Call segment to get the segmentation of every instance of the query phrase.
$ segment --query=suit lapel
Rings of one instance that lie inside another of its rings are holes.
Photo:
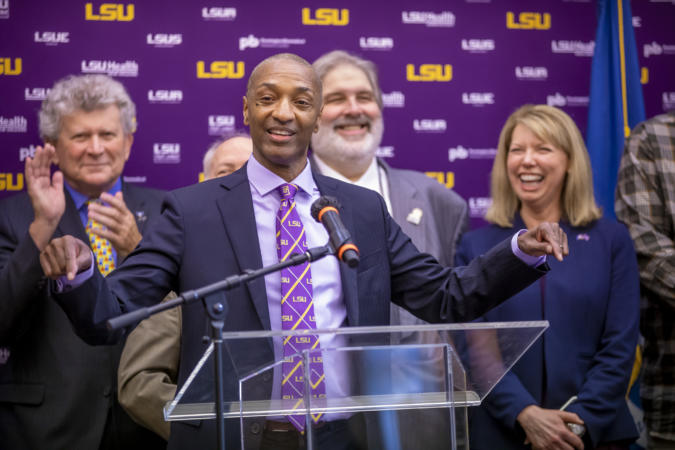
[[[358,325],[359,321],[358,289],[357,282],[357,271],[340,262],[339,264],[343,296],[347,311],[348,324],[352,326]],[[340,182],[334,179],[320,175],[315,172],[314,177],[321,194],[336,197],[342,201],[344,197],[341,197]],[[351,206],[343,203],[340,209],[340,216],[347,230],[353,235],[354,225],[352,210]],[[360,243],[355,242],[356,246]]]
[[[139,231],[142,235],[148,218],[145,211],[146,198],[142,195],[138,195],[133,186],[126,183],[122,183],[122,190],[124,197],[125,204],[134,216]]]
[[[216,202],[238,265],[241,271],[248,269],[256,269],[262,267],[262,262],[251,193],[245,166],[222,180],[221,185],[225,192]],[[246,286],[260,320],[265,329],[271,329],[267,296],[264,277],[249,282]]]
[[[430,212],[425,210],[425,204],[415,184],[410,182],[407,178],[400,176],[394,171],[384,162],[378,159],[379,164],[384,168],[387,178],[389,190],[389,194],[392,210],[392,216],[399,225],[406,235],[410,237],[412,241],[419,244],[419,248],[428,248],[427,236],[424,230],[423,221],[430,220],[430,217],[424,217],[425,214],[430,214]],[[416,217],[422,220],[418,224],[414,223]]]

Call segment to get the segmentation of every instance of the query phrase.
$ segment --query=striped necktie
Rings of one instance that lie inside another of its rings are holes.
[[[90,245],[95,255],[98,268],[103,276],[107,276],[115,267],[115,261],[113,255],[111,244],[108,240],[97,235],[92,232],[93,229],[98,228],[106,229],[105,227],[96,221],[89,218],[85,226],[85,230],[89,239]],[[100,202],[97,200],[89,200],[86,203],[87,208],[91,202]]]
[[[310,264],[306,263],[281,270],[281,321],[283,330],[317,329],[313,303],[313,291]],[[283,261],[295,253],[303,253],[307,250],[305,230],[298,214],[294,197],[298,189],[294,184],[283,184],[277,188],[281,198],[281,202],[276,221],[277,250],[279,261]],[[282,365],[282,399],[297,399],[293,408],[303,408],[304,386],[303,366],[301,356],[292,356],[309,349],[320,350],[318,335],[301,335],[284,338],[283,346],[284,358]],[[311,395],[315,398],[325,397],[325,382],[322,358],[319,352],[314,352],[310,360],[310,377]],[[304,432],[305,415],[292,415],[287,418],[299,431]],[[312,415],[314,422],[318,422],[322,414]]]

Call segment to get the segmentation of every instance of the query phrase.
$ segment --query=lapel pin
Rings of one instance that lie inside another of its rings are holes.
[[[577,235],[576,240],[581,240],[588,241],[590,240],[590,236],[588,234],[584,233],[581,233]]]
[[[144,223],[147,219],[147,217],[144,211],[136,211],[135,214],[137,223]]]
[[[411,223],[415,225],[419,225],[421,222],[421,218],[422,220],[423,213],[422,209],[416,207],[412,209],[412,210],[408,215],[406,220]]]

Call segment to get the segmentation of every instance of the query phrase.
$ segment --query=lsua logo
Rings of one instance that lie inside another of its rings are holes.
[[[0,58],[0,75],[20,75],[22,72],[22,58]]]
[[[368,50],[389,50],[394,47],[394,43],[393,38],[389,37],[360,37],[359,41],[359,45],[361,49]]]
[[[484,53],[495,50],[495,41],[492,39],[461,39],[461,46],[462,50],[467,51],[473,53]]]
[[[126,22],[134,20],[134,10],[135,12],[134,4],[128,4],[104,3],[100,5],[96,11],[92,3],[85,3],[85,20],[92,21],[115,21]]]
[[[345,26],[349,24],[349,9],[344,9],[318,8],[314,13],[314,17],[312,17],[311,8],[302,8],[302,25],[309,25],[332,26]]]
[[[245,73],[245,63],[242,61],[235,62],[231,61],[214,61],[210,63],[208,71],[205,68],[205,61],[197,61],[197,78],[205,78],[222,79],[226,78],[231,79],[240,79],[244,77]]]
[[[515,18],[515,14],[510,11],[506,13],[506,24],[508,29],[544,30],[547,30],[551,28],[551,16],[548,12],[543,14],[531,12],[523,12],[519,13],[517,21]]]
[[[546,80],[548,76],[548,72],[546,67],[517,66],[515,69],[515,74],[517,79],[524,80]]]
[[[176,104],[181,103],[183,99],[183,94],[182,90],[167,90],[162,89],[158,90],[148,90],[148,101],[151,103],[155,103]]]
[[[490,92],[472,92],[468,93],[463,91],[462,96],[462,103],[464,104],[476,106],[478,107],[486,105],[491,105],[495,103],[495,97],[494,93]]]
[[[423,64],[419,66],[419,70],[417,72],[414,64],[406,64],[406,79],[410,81],[432,82],[436,81],[443,82],[451,81],[453,73],[452,69],[452,65],[448,64],[440,65],[442,64]]]

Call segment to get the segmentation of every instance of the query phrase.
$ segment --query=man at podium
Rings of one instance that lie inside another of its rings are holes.
[[[323,195],[338,198],[340,215],[360,253],[360,263],[354,269],[332,257],[296,267],[297,271],[274,273],[228,292],[229,311],[225,320],[225,331],[276,329],[310,326],[318,328],[388,325],[390,299],[428,322],[462,322],[474,319],[546,273],[545,254],[561,260],[567,252],[567,238],[556,224],[544,223],[532,230],[519,232],[465,267],[453,269],[440,266],[431,256],[420,253],[387,213],[383,199],[377,193],[310,172],[306,151],[321,111],[321,84],[311,65],[294,54],[277,54],[261,62],[251,73],[243,103],[244,123],[250,127],[254,153],[245,166],[229,176],[174,191],[165,198],[163,213],[135,251],[106,280],[92,269],[92,256],[86,244],[70,236],[56,239],[39,249],[44,273],[55,281],[56,296],[82,338],[91,343],[109,344],[120,339],[120,334],[107,331],[104,321],[122,313],[159,302],[170,289],[181,292],[209,284],[246,269],[267,266],[304,249],[324,245],[329,235],[310,215],[310,206]],[[280,421],[249,420],[243,432],[250,448],[302,448],[302,426],[290,416]],[[203,341],[205,314],[200,304],[184,306],[179,389],[207,346]],[[209,448],[215,441],[214,420],[172,426],[169,448]],[[358,435],[348,432],[355,427],[352,420],[313,423],[318,440],[335,449],[359,448]],[[230,348],[234,358],[247,358],[253,363],[271,360],[269,348]],[[238,387],[235,368],[226,359],[223,379],[226,394],[235,397]],[[238,448],[240,439],[239,421],[228,421],[226,428],[227,448]],[[260,390],[280,390],[283,397],[294,395],[286,381],[293,378],[284,372],[283,386],[261,383]],[[321,373],[312,384],[330,394],[332,379]],[[237,216],[224,211],[238,211]]]

